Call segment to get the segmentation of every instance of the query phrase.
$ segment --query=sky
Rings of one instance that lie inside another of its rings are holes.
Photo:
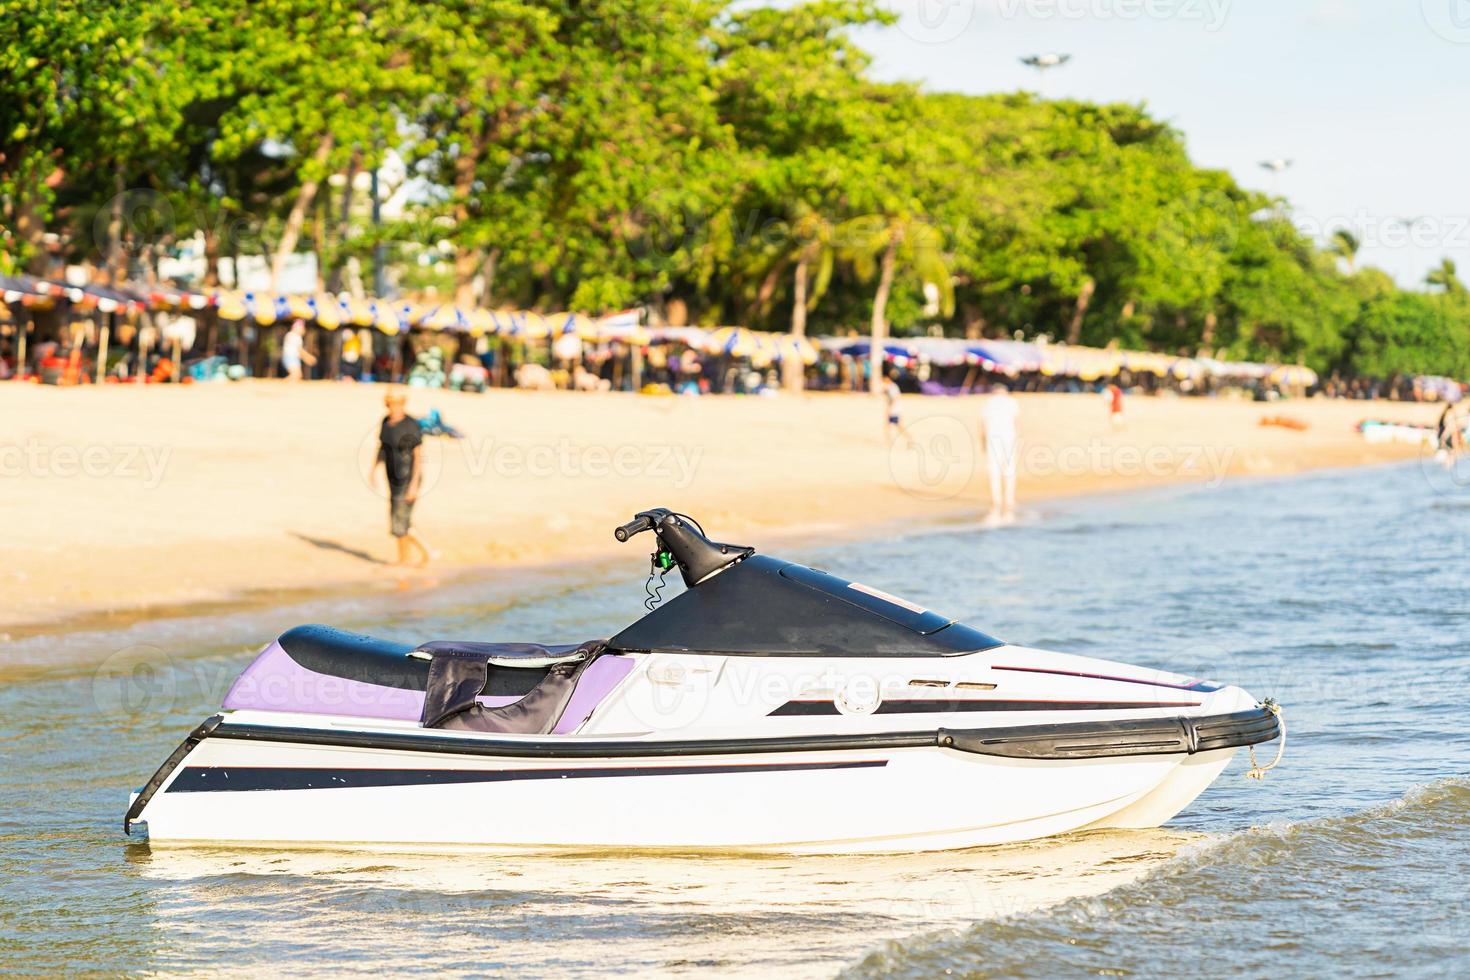
[[[1358,263],[1381,267],[1405,287],[1419,287],[1426,272],[1447,256],[1470,272],[1470,0],[884,0],[901,17],[898,26],[862,31],[858,40],[873,56],[876,77],[916,81],[928,90],[980,93],[1026,90],[1056,97],[1143,104],[1182,133],[1197,165],[1228,170],[1244,186],[1285,196],[1299,227],[1319,241],[1346,227],[1363,241]],[[1069,63],[1041,74],[1018,59],[1051,51],[1072,55]],[[1278,177],[1260,166],[1261,160],[1289,159],[1292,165]]]

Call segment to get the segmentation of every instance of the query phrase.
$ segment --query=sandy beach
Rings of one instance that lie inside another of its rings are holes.
[[[989,507],[985,465],[975,443],[979,398],[903,398],[903,415],[913,440],[884,441],[879,401],[860,395],[818,393],[770,398],[688,398],[493,391],[486,394],[413,391],[408,410],[417,416],[435,408],[466,437],[428,439],[425,487],[414,521],[437,555],[429,570],[395,569],[383,492],[371,480],[384,389],[373,385],[252,383],[182,387],[114,386],[70,390],[15,384],[0,385],[0,510],[5,559],[0,574],[0,624],[15,636],[113,615],[161,615],[194,604],[235,601],[262,590],[319,590],[433,585],[461,572],[604,556],[618,549],[610,530],[640,508],[663,505],[695,514],[716,538],[762,544],[782,535],[851,533],[875,524],[983,513]],[[1365,416],[1430,424],[1435,405],[1317,400],[1272,404],[1181,398],[1129,399],[1124,428],[1112,429],[1099,396],[1025,395],[1021,400],[1020,501],[1185,481],[1216,485],[1224,480],[1393,461],[1418,456],[1415,447],[1366,445],[1352,427]],[[1259,424],[1276,415],[1306,423],[1305,431]]]

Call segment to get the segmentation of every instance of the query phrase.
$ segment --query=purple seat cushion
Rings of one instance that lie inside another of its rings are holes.
[[[337,715],[418,722],[423,710],[424,692],[389,686],[376,685],[311,671],[300,666],[275,640],[264,649],[231,686],[221,705],[226,710],[243,709]],[[633,658],[606,654],[585,668],[554,734],[572,733],[586,721],[592,711],[632,669]],[[518,702],[517,696],[481,696],[477,700],[488,707],[500,707]]]

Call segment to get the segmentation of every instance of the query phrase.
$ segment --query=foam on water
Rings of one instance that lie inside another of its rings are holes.
[[[847,976],[929,977],[950,972],[970,976],[1126,975],[1168,973],[1212,975],[1413,974],[1464,975],[1470,968],[1470,912],[1465,902],[1470,873],[1470,779],[1453,778],[1415,787],[1397,799],[1348,815],[1298,821],[1280,820],[1186,848],[1142,879],[1094,897],[1070,901],[1048,910],[979,923],[965,930],[890,942],[843,973]]]

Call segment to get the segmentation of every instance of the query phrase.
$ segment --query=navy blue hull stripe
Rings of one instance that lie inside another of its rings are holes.
[[[1168,701],[1113,702],[1079,701],[1049,701],[982,699],[960,700],[911,699],[907,700],[886,700],[879,704],[874,714],[889,714],[968,712],[1041,711],[1148,709],[1167,707],[1198,707],[1200,702]],[[768,716],[834,716],[841,713],[834,702],[815,700],[788,701],[770,712]]]
[[[537,768],[498,770],[453,769],[386,769],[227,767],[187,767],[181,770],[166,792],[224,792],[413,786],[558,779],[725,774],[879,768],[886,766],[886,760],[809,763],[763,763],[751,764]]]

